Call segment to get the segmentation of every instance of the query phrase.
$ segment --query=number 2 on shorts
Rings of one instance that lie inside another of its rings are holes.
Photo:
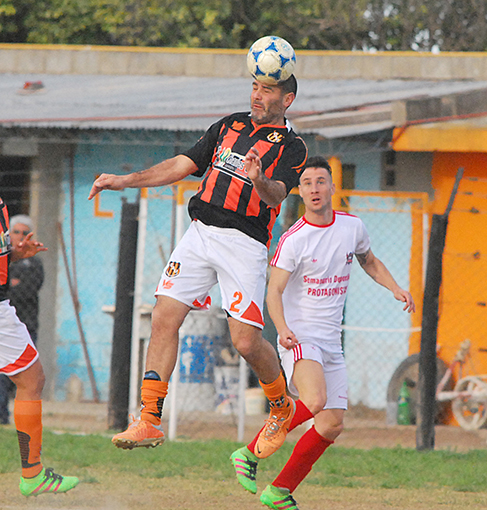
[[[230,311],[238,313],[240,313],[240,309],[238,307],[242,300],[242,293],[238,291],[236,291],[233,296],[234,300],[231,304],[230,309]]]

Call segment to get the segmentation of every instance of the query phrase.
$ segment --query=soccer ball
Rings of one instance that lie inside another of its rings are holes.
[[[295,52],[292,46],[285,40],[276,36],[266,36],[259,39],[252,44],[247,56],[247,62],[248,70],[255,79],[269,85],[273,85],[286,80],[293,74],[296,62]]]

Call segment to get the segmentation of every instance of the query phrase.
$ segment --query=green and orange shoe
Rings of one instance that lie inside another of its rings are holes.
[[[256,475],[258,459],[246,446],[233,452],[230,458],[234,467],[237,479],[238,482],[248,491],[254,494],[257,492]]]
[[[296,502],[293,497],[290,493],[289,489],[275,487],[272,485],[268,485],[261,494],[260,501],[263,505],[275,510],[299,510]]]
[[[50,468],[44,469],[34,478],[21,478],[19,486],[21,494],[27,497],[47,493],[64,493],[72,489],[78,485],[79,481],[78,477],[66,476],[62,476],[53,472],[53,469]]]

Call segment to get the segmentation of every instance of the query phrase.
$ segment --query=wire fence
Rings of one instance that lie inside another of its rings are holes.
[[[373,251],[386,265],[402,287],[410,289],[419,307],[418,312],[412,316],[402,311],[402,304],[395,301],[391,293],[373,282],[358,264],[354,264],[344,316],[343,331],[343,345],[349,373],[349,423],[369,422],[381,426],[396,424],[396,416],[387,418],[387,389],[395,369],[419,345],[426,238],[428,233],[427,196],[421,193],[397,193],[342,191],[336,195],[334,207],[362,217],[371,238]],[[236,438],[242,439],[250,416],[265,416],[266,403],[255,377],[232,347],[224,312],[220,308],[219,290],[216,286],[212,292],[213,311],[191,311],[180,332],[180,355],[170,386],[164,414],[170,437],[212,435],[216,422]],[[141,223],[139,227],[139,238],[144,244],[143,266],[136,287],[141,298],[139,305],[146,308],[140,327],[142,333],[133,332],[141,353],[145,352],[150,332],[150,317],[146,310],[170,252],[165,247],[174,245],[188,226],[187,203],[198,183],[188,182],[158,192],[148,191],[146,206],[141,205]],[[281,233],[300,216],[303,208],[292,193],[284,203],[280,223],[276,224],[270,257]],[[130,411],[137,412],[142,367],[139,363],[137,374],[132,380]],[[276,345],[275,331],[268,319],[263,336]]]

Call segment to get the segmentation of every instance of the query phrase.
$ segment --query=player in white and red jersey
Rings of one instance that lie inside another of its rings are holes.
[[[331,200],[335,189],[329,165],[323,157],[313,157],[308,159],[300,179],[299,191],[305,206],[305,214],[281,238],[271,263],[271,273],[267,296],[268,310],[278,332],[278,349],[290,392],[297,398],[295,415],[290,425],[290,430],[314,416],[315,424],[299,440],[288,462],[276,479],[262,493],[261,502],[271,508],[298,509],[292,493],[309,472],[313,464],[334,441],[342,431],[344,413],[347,408],[347,375],[341,343],[341,325],[353,258],[355,256],[364,270],[378,283],[390,290],[396,299],[404,303],[404,310],[415,312],[415,306],[410,293],[399,286],[385,266],[371,251],[369,238],[364,224],[358,217],[332,210]],[[257,488],[255,478],[258,459],[253,453],[256,439],[247,446],[236,451],[232,456],[238,480],[248,491],[256,493]]]

